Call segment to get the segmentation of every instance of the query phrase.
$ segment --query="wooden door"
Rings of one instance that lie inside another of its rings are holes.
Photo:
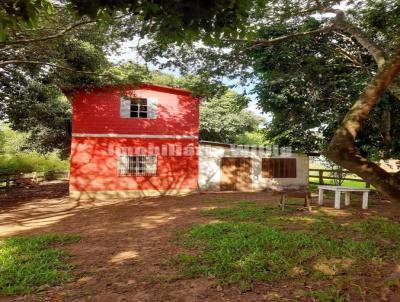
[[[236,163],[236,190],[239,191],[250,191],[251,189],[251,159],[249,158],[237,158]]]
[[[251,158],[221,158],[221,178],[220,189],[223,191],[251,191]]]
[[[222,158],[221,161],[221,178],[220,187],[221,191],[234,191],[235,189],[236,177],[236,159],[234,158]]]

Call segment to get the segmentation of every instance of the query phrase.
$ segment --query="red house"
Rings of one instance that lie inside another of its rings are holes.
[[[190,91],[156,85],[143,85],[137,88],[127,87],[112,87],[100,88],[88,91],[82,90],[75,92],[72,100],[73,108],[70,183],[70,195],[75,198],[152,196],[163,194],[185,194],[198,189],[198,158],[196,150],[198,146],[198,133],[199,99],[191,97]]]

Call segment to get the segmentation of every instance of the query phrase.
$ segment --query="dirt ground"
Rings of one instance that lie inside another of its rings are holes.
[[[173,239],[176,231],[196,223],[206,222],[209,218],[199,215],[200,210],[212,207],[227,206],[227,203],[212,202],[221,195],[230,201],[249,200],[260,202],[277,203],[276,197],[272,197],[267,193],[227,193],[199,194],[182,197],[164,197],[133,200],[93,201],[76,201],[68,198],[68,187],[66,183],[48,183],[33,189],[18,189],[0,194],[0,237],[52,233],[75,233],[83,236],[79,243],[68,245],[67,249],[72,255],[72,261],[75,266],[75,279],[59,287],[45,288],[35,295],[1,298],[0,301],[181,301],[269,301],[277,288],[264,283],[256,284],[251,292],[241,293],[236,287],[222,288],[215,286],[215,280],[204,278],[185,280],[179,279],[176,271],[167,261],[180,251]],[[331,201],[326,203],[326,208],[340,216],[350,219],[379,213],[400,220],[400,207],[381,200],[372,200],[370,210],[362,211],[358,203],[341,210],[333,210]],[[280,301],[305,301],[296,298],[296,287],[288,285],[283,290],[294,299]]]

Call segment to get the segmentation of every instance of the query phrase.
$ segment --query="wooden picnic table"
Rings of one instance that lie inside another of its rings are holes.
[[[346,206],[350,205],[350,193],[353,192],[361,192],[363,193],[362,198],[362,209],[367,209],[368,207],[368,195],[370,191],[370,189],[366,188],[358,188],[342,186],[341,186],[320,185],[319,187],[318,185],[319,192],[319,196],[318,201],[319,205],[323,205],[323,196],[324,190],[334,191],[335,193],[335,201],[334,206],[336,209],[340,209],[341,203],[341,193],[344,193],[345,197],[345,204]]]

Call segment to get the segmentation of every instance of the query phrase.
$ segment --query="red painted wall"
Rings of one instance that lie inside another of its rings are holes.
[[[150,144],[161,149],[162,145],[170,147],[182,146],[182,149],[189,145],[193,146],[193,149],[198,147],[198,140],[160,139],[99,138],[73,138],[72,144],[71,165],[70,190],[75,191],[130,190],[157,190],[180,189],[197,189],[198,163],[198,158],[196,154],[184,156],[158,155],[157,171],[157,175],[153,176],[118,176],[117,171],[117,155],[113,155],[113,150],[123,147],[132,147],[147,146]]]
[[[198,135],[199,104],[199,100],[191,97],[189,93],[156,86],[144,86],[139,89],[120,88],[98,89],[88,92],[81,91],[76,94],[73,101],[73,114],[72,133],[90,133],[143,134],[193,135]],[[120,118],[120,96],[124,94],[141,97],[153,97],[158,99],[158,119],[134,119]]]
[[[191,97],[189,92],[149,85],[135,90],[127,88],[107,88],[97,89],[89,92],[81,91],[76,93],[73,100],[73,134],[120,134],[183,135],[198,136],[199,100]],[[162,148],[162,146],[185,148],[189,145],[197,150],[198,144],[198,139],[155,138],[124,138],[102,137],[73,137],[71,149],[70,180],[70,191],[145,190],[197,189],[198,167],[198,153],[182,155],[160,154],[157,158],[157,175],[149,176],[119,176],[117,169],[117,159],[118,155],[112,152],[121,147],[133,148],[138,147],[148,147],[150,143],[155,147]],[[154,119],[138,119],[120,118],[120,96],[124,94],[141,97],[150,97],[158,99],[158,117]]]

